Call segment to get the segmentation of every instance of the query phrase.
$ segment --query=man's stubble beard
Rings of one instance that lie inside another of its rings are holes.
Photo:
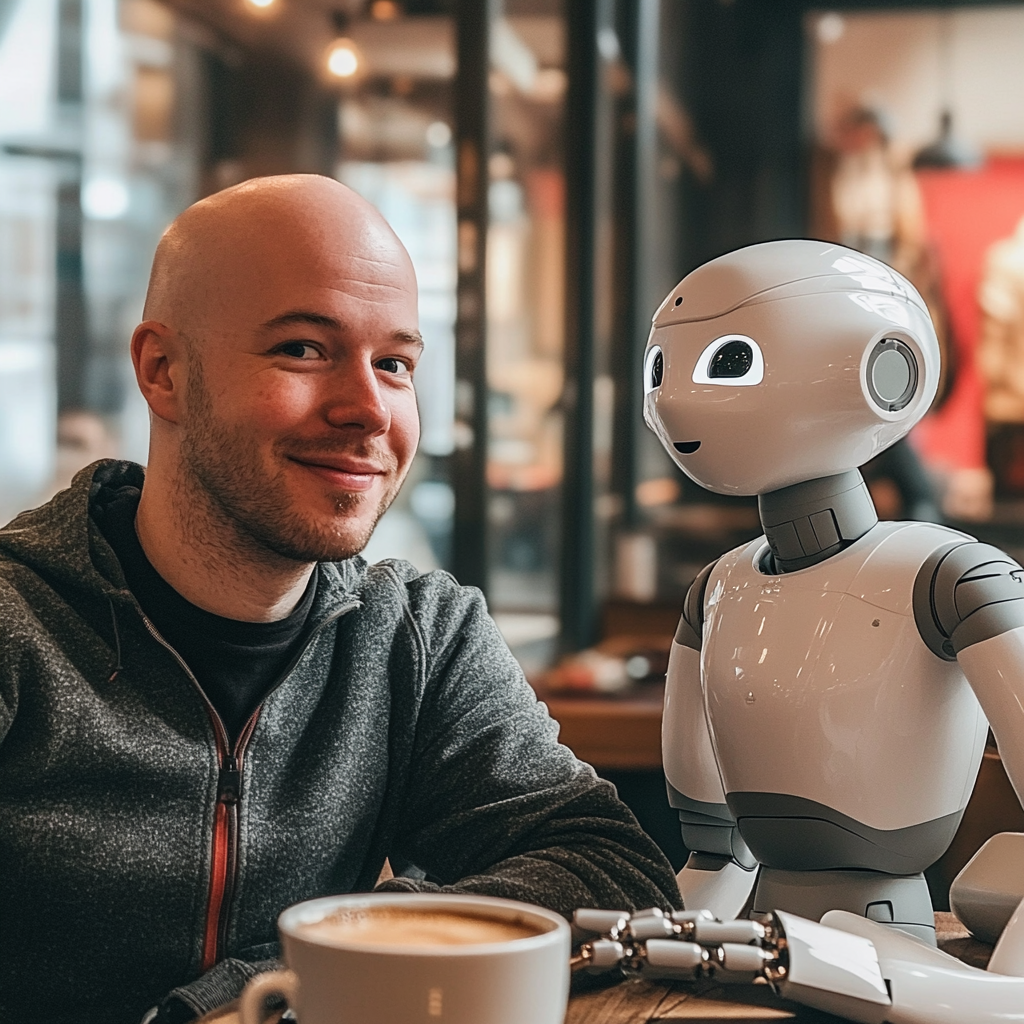
[[[302,509],[289,507],[287,486],[283,471],[267,471],[245,427],[230,426],[218,420],[197,358],[191,361],[181,445],[181,465],[186,476],[185,491],[200,489],[212,514],[222,519],[245,545],[299,563],[345,560],[364,549],[376,525],[397,494],[402,481],[394,454],[365,443],[347,444],[340,438],[334,443],[283,437],[273,443],[272,454],[285,450],[288,454],[314,460],[317,455],[340,454],[371,459],[382,467],[392,483],[368,521],[357,528],[354,516],[367,499],[358,494],[347,494],[335,499],[336,515],[331,522],[318,521],[314,514],[303,515]],[[195,517],[188,495],[184,495],[183,514]]]

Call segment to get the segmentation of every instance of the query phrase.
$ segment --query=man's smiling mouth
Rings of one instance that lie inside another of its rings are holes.
[[[354,460],[310,457],[305,459],[291,457],[292,461],[333,485],[347,491],[358,492],[366,491],[372,488],[377,480],[384,476],[384,470],[381,466]]]
[[[695,441],[679,442],[674,442],[674,448],[682,454],[691,454],[697,451],[702,443],[699,439]]]

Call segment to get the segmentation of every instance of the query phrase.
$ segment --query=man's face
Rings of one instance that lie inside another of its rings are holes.
[[[385,240],[367,249],[330,240],[297,253],[281,253],[246,272],[210,316],[210,329],[190,339],[185,407],[180,421],[182,465],[242,535],[283,557],[302,562],[345,559],[361,550],[403,481],[418,443],[419,423],[412,377],[422,346],[418,332],[415,278],[405,252]]]

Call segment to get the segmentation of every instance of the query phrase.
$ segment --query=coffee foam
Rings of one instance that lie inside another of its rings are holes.
[[[450,910],[435,910],[390,906],[339,910],[317,921],[304,923],[297,928],[299,934],[314,941],[364,947],[438,947],[501,943],[535,936],[549,930],[542,925],[529,924],[520,919],[505,920],[462,913]]]

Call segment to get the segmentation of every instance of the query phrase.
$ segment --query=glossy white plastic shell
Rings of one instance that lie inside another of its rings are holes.
[[[892,1005],[883,1018],[888,1024],[1004,1024],[1024,1019],[1024,978],[999,975],[970,966],[899,931],[844,911],[831,911],[822,918],[822,925],[870,939],[876,950],[880,969],[892,993]],[[851,1013],[847,1016],[855,1020],[871,1019]],[[870,1005],[864,1004],[864,1014],[870,1012]]]
[[[963,535],[942,527],[918,523],[881,523],[853,545],[819,565],[787,574],[768,576],[756,568],[766,546],[763,538],[723,555],[708,581],[701,666],[711,738],[725,792],[765,792],[787,794],[815,801],[876,829],[894,830],[930,821],[964,809],[977,775],[988,723],[958,663],[942,661],[925,646],[914,618],[911,593],[918,570],[931,552]],[[691,779],[706,771],[702,754],[683,776]]]
[[[720,493],[753,495],[856,468],[906,434],[928,409],[939,380],[939,348],[924,302],[909,282],[879,261],[839,246],[804,239],[764,243],[727,254],[695,270],[669,295],[656,314],[648,345],[662,350],[661,385],[651,386],[651,360],[645,359],[645,420],[683,471],[703,487]],[[917,391],[904,409],[890,413],[871,399],[867,383],[867,361],[875,346],[887,337],[905,342],[917,361]],[[716,341],[730,335],[755,339],[760,380],[751,386],[735,386],[739,381],[707,379],[699,363]],[[699,443],[696,451],[680,452],[674,445]]]
[[[959,872],[950,887],[950,909],[975,937],[984,942],[993,943],[997,941],[1024,897],[1024,833],[1005,832],[990,837]]]
[[[874,944],[868,939],[779,911],[777,915],[785,932],[788,957],[787,974],[779,986],[781,994],[796,1001],[867,1024],[879,1024],[886,1020],[891,1003]]]
[[[725,804],[725,796],[705,714],[704,693],[701,681],[700,654],[695,650],[673,642],[668,665],[662,724],[662,757],[666,778],[675,789],[692,800],[714,804]]]

